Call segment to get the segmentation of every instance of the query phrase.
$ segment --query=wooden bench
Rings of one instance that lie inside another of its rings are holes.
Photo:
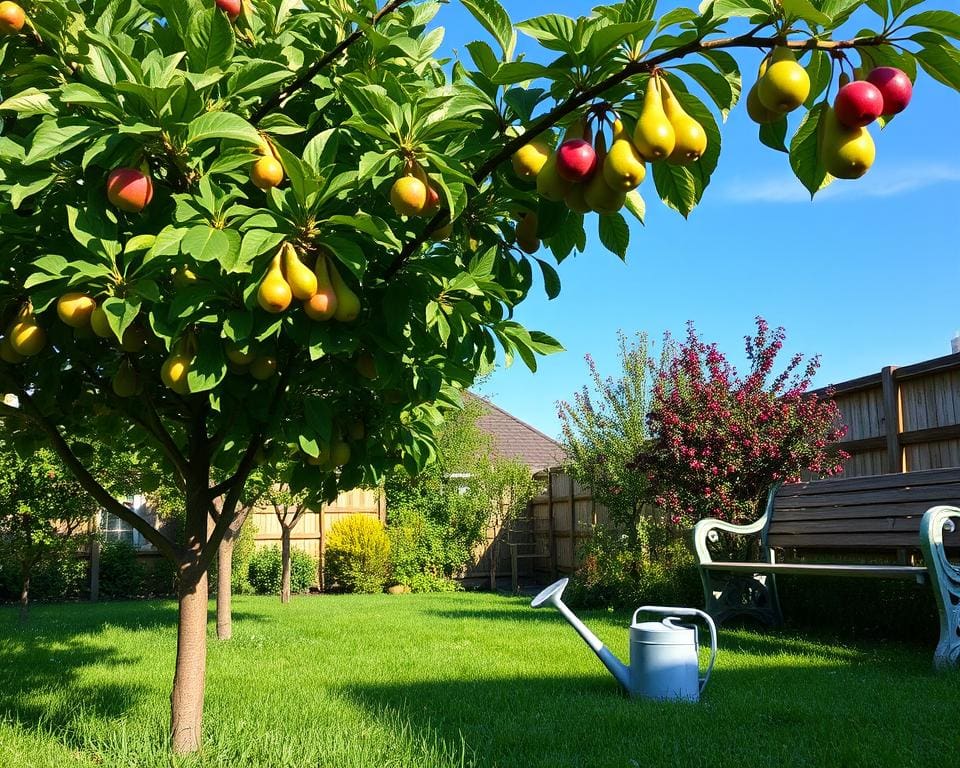
[[[960,468],[800,483],[771,487],[763,514],[754,524],[736,525],[713,519],[702,520],[694,527],[694,543],[705,594],[706,608],[718,624],[735,615],[750,615],[772,625],[783,622],[775,583],[777,574],[911,579],[932,584],[940,615],[940,639],[934,657],[936,666],[960,664],[960,568],[948,560],[946,548],[960,548],[960,496]],[[729,557],[716,560],[710,550],[720,549],[720,533],[755,537],[758,554],[743,562]],[[840,553],[873,560],[873,564],[843,562]],[[816,562],[790,562],[800,553],[817,554]]]

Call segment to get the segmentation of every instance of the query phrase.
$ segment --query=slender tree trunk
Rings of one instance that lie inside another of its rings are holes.
[[[201,440],[194,437],[190,459],[195,473],[186,479],[187,487],[185,497],[185,553],[179,567],[179,615],[176,663],[171,700],[171,746],[174,754],[186,754],[198,751],[201,746],[205,681],[208,607],[208,571],[199,567],[201,552],[208,539],[208,511],[209,455],[204,452],[205,434]]]
[[[171,696],[171,741],[174,754],[185,754],[198,751],[201,745],[206,659],[206,642],[208,599],[208,578],[206,572],[197,574],[194,568],[181,568],[179,600],[179,614],[176,668]]]
[[[290,542],[291,528],[282,524],[281,552],[282,557],[281,603],[286,604],[290,602],[291,580],[291,563]]]
[[[28,560],[24,560],[21,565],[21,590],[19,618],[22,623],[26,623],[29,615],[29,593],[31,577],[31,567],[32,563]]]
[[[232,562],[235,542],[229,531],[218,547],[218,569],[216,607],[217,636],[219,640],[229,640],[232,636]]]

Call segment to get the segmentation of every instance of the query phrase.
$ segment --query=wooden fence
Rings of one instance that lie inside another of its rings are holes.
[[[960,467],[960,353],[904,367],[887,366],[879,372],[815,391],[820,396],[831,390],[849,432],[840,444],[852,456],[845,463],[842,477],[853,477],[923,470]],[[589,488],[581,486],[560,468],[545,471],[546,491],[531,501],[527,511],[534,537],[531,551],[538,556],[529,561],[533,574],[571,573],[577,566],[577,549],[581,543],[592,536],[595,527],[610,520],[608,511],[594,500]]]

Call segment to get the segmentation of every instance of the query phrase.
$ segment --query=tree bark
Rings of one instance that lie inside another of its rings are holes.
[[[235,542],[229,531],[218,547],[218,569],[216,607],[217,636],[219,640],[229,640],[232,636],[232,562]]]
[[[21,565],[21,594],[20,601],[19,618],[22,623],[26,623],[29,615],[29,593],[31,577],[31,564],[28,560],[24,560]]]
[[[208,578],[206,572],[198,573],[196,569],[189,566],[181,568],[179,599],[179,614],[176,667],[171,698],[171,744],[174,754],[186,754],[198,751],[201,745],[206,659],[206,642],[208,599]]]
[[[291,530],[289,526],[282,525],[281,547],[282,561],[281,603],[286,604],[290,602],[291,579],[291,567],[290,538]]]

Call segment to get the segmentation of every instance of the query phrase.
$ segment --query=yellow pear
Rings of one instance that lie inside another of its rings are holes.
[[[331,448],[331,460],[334,465],[338,467],[345,465],[350,461],[351,451],[349,444],[340,439],[335,441]]]
[[[617,211],[624,205],[626,193],[621,190],[614,190],[606,183],[604,172],[595,172],[587,182],[584,191],[584,199],[593,211],[600,213],[612,213]],[[602,133],[598,133],[595,145],[597,156],[598,167],[602,168],[606,163],[607,155],[604,137]]]
[[[181,266],[174,271],[173,276],[173,283],[175,288],[182,290],[194,285],[199,279],[197,275],[186,266]]]
[[[268,355],[263,355],[256,358],[250,366],[249,371],[251,376],[258,381],[264,381],[272,377],[277,370],[278,362],[274,356]]]
[[[841,124],[836,117],[834,110],[831,106],[824,115],[820,145],[821,160],[828,173],[839,179],[854,179],[862,177],[874,163],[876,152],[872,137],[865,127],[849,128]]]
[[[322,251],[318,254],[315,266],[315,273],[317,286],[316,291],[304,304],[304,311],[312,320],[323,321],[331,319],[336,313],[338,302],[336,293],[331,282],[327,254]]]
[[[564,198],[567,207],[573,212],[582,214],[589,213],[592,209],[585,199],[585,194],[586,184],[572,184]]]
[[[293,296],[297,299],[303,301],[313,296],[317,291],[318,280],[314,272],[303,263],[292,244],[286,242],[282,249],[282,267],[284,278],[289,286]]]
[[[114,375],[111,382],[113,391],[118,397],[125,398],[131,397],[139,393],[141,389],[141,383],[136,372],[130,364],[128,360],[123,360]]]
[[[246,366],[253,362],[256,356],[253,345],[249,345],[243,347],[233,340],[227,343],[225,352],[229,361],[238,366]]]
[[[614,190],[631,191],[642,183],[646,174],[646,168],[642,157],[630,139],[621,121],[617,119],[614,123],[613,130],[613,142],[602,165],[602,171],[603,177],[609,187]]]
[[[179,344],[165,360],[161,368],[161,380],[165,386],[178,394],[184,395],[189,392],[187,377],[193,360],[181,351]]]
[[[328,265],[331,284],[337,299],[335,311],[333,317],[339,322],[351,322],[357,318],[362,308],[358,297],[343,280],[331,259]]]
[[[668,157],[668,163],[679,165],[687,165],[699,159],[705,151],[707,146],[707,137],[702,125],[687,113],[675,96],[665,80],[662,85],[663,105],[664,111],[674,130],[675,138],[675,147]]]
[[[517,245],[526,253],[533,254],[539,250],[541,242],[537,235],[537,230],[539,225],[537,213],[532,212],[527,212],[518,222],[515,229]]]
[[[14,352],[23,357],[29,357],[38,354],[46,344],[46,333],[38,324],[34,315],[30,312],[12,325],[7,333],[7,337]]]
[[[279,252],[273,259],[269,268],[258,289],[257,297],[259,305],[266,311],[272,313],[279,313],[284,311],[289,305],[292,299],[292,291],[290,286],[284,278],[281,263],[281,256]]]
[[[674,128],[664,111],[659,77],[654,74],[649,79],[642,109],[634,133],[634,144],[641,155],[649,161],[664,159],[673,152],[676,140]]]
[[[783,46],[776,48],[765,70],[757,83],[757,96],[762,105],[769,110],[784,113],[790,112],[802,105],[810,94],[810,81],[807,72],[797,61],[791,49]]]
[[[552,152],[538,174],[536,180],[538,194],[545,199],[555,202],[563,201],[572,183],[561,177],[557,171],[557,163],[556,154]]]
[[[102,338],[113,338],[113,333],[109,325],[106,313],[99,305],[92,312],[90,318],[91,328],[96,335]]]
[[[96,307],[96,302],[88,295],[78,292],[72,292],[61,295],[57,303],[57,312],[61,321],[72,328],[82,328],[89,325],[93,311]]]
[[[751,87],[746,100],[746,106],[749,117],[756,123],[761,125],[775,122],[781,118],[784,113],[768,109],[760,102],[758,94],[758,87],[756,83]]]
[[[512,165],[517,176],[523,179],[531,179],[538,176],[551,154],[551,149],[548,143],[542,139],[537,138],[517,150],[512,157]]]

